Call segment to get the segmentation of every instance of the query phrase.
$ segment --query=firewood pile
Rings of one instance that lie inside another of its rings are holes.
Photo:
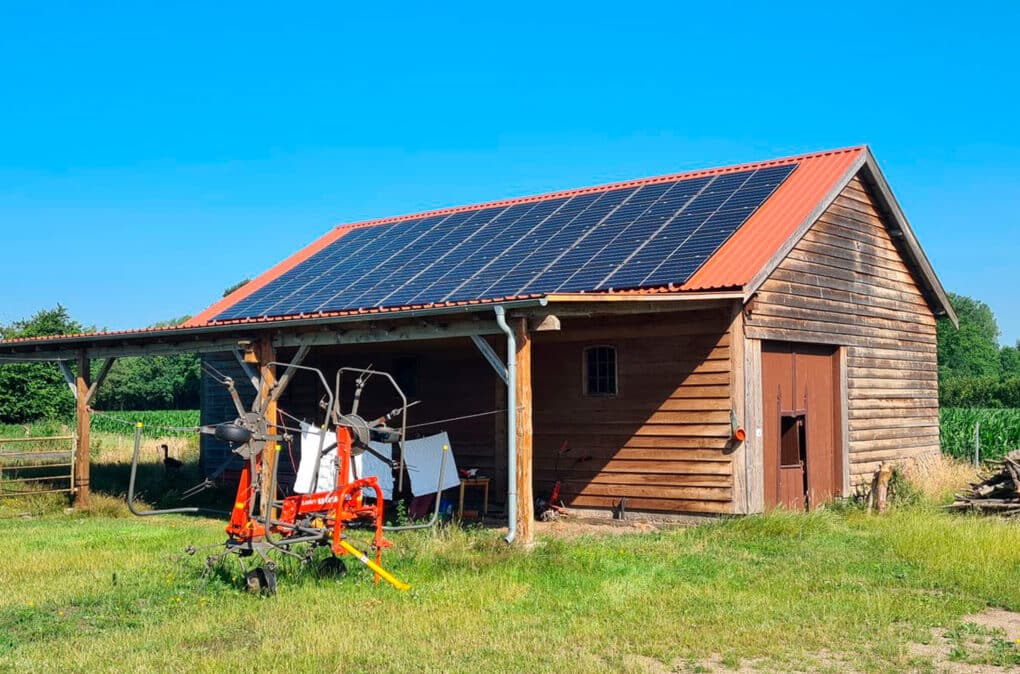
[[[970,510],[1007,517],[1020,515],[1020,450],[1014,450],[999,461],[988,462],[995,471],[979,482],[972,483],[969,491],[956,494],[954,502],[947,507],[954,510]]]

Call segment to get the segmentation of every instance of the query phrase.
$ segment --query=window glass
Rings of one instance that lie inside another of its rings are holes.
[[[585,361],[584,365],[585,375],[585,395],[615,395],[617,391],[617,360],[615,347],[609,346],[597,346],[586,348],[584,353]]]

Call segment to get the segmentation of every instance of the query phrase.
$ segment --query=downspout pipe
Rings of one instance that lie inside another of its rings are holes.
[[[505,310],[502,305],[496,305],[494,309],[497,324],[507,337],[507,434],[507,455],[508,477],[507,505],[508,519],[508,533],[505,539],[508,544],[513,542],[516,537],[517,515],[517,503],[516,474],[517,470],[516,441],[517,402],[516,395],[516,340],[513,331],[506,321]]]

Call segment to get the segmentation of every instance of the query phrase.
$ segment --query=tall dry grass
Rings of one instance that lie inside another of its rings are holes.
[[[926,497],[938,503],[950,500],[954,494],[978,479],[978,471],[971,463],[939,453],[933,453],[918,457],[917,459],[902,466],[901,470],[904,477],[914,487]]]

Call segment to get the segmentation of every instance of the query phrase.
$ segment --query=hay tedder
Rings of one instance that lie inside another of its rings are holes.
[[[304,566],[313,562],[318,548],[328,548],[330,554],[316,564],[319,576],[342,576],[347,573],[343,558],[349,555],[372,570],[377,584],[381,579],[404,591],[411,587],[381,567],[382,550],[392,544],[383,536],[385,531],[426,528],[438,521],[438,494],[432,518],[426,523],[392,527],[384,526],[384,494],[376,476],[357,476],[357,457],[368,451],[396,470],[403,485],[404,449],[409,402],[390,374],[363,368],[341,367],[331,388],[321,370],[293,362],[268,364],[285,367],[284,375],[272,386],[256,386],[257,393],[250,410],[246,410],[232,379],[210,367],[207,372],[227,388],[238,414],[235,420],[196,429],[227,444],[233,454],[203,481],[182,493],[185,499],[215,485],[215,480],[240,458],[243,462],[231,511],[227,512],[198,507],[183,507],[155,510],[139,510],[134,503],[136,476],[141,444],[141,427],[137,427],[128,491],[128,506],[134,514],[142,516],[176,513],[204,513],[230,516],[224,550],[206,558],[209,569],[231,554],[239,560],[248,590],[264,594],[276,593],[276,565],[271,553],[298,558]],[[300,473],[305,473],[304,489],[295,484],[290,495],[280,497],[278,450],[281,442],[292,442],[294,433],[303,430],[278,422],[275,404],[299,370],[309,372],[325,392],[318,403],[325,419],[314,437],[318,438],[316,456],[310,456],[308,443],[303,444]],[[371,378],[388,383],[401,404],[380,417],[367,418],[358,413],[364,388]],[[345,375],[355,377],[350,408],[343,412],[340,399]],[[396,445],[400,453],[398,462],[378,451],[379,446]],[[356,546],[349,534],[359,529],[370,534],[370,540]],[[441,460],[445,464],[446,446]]]

